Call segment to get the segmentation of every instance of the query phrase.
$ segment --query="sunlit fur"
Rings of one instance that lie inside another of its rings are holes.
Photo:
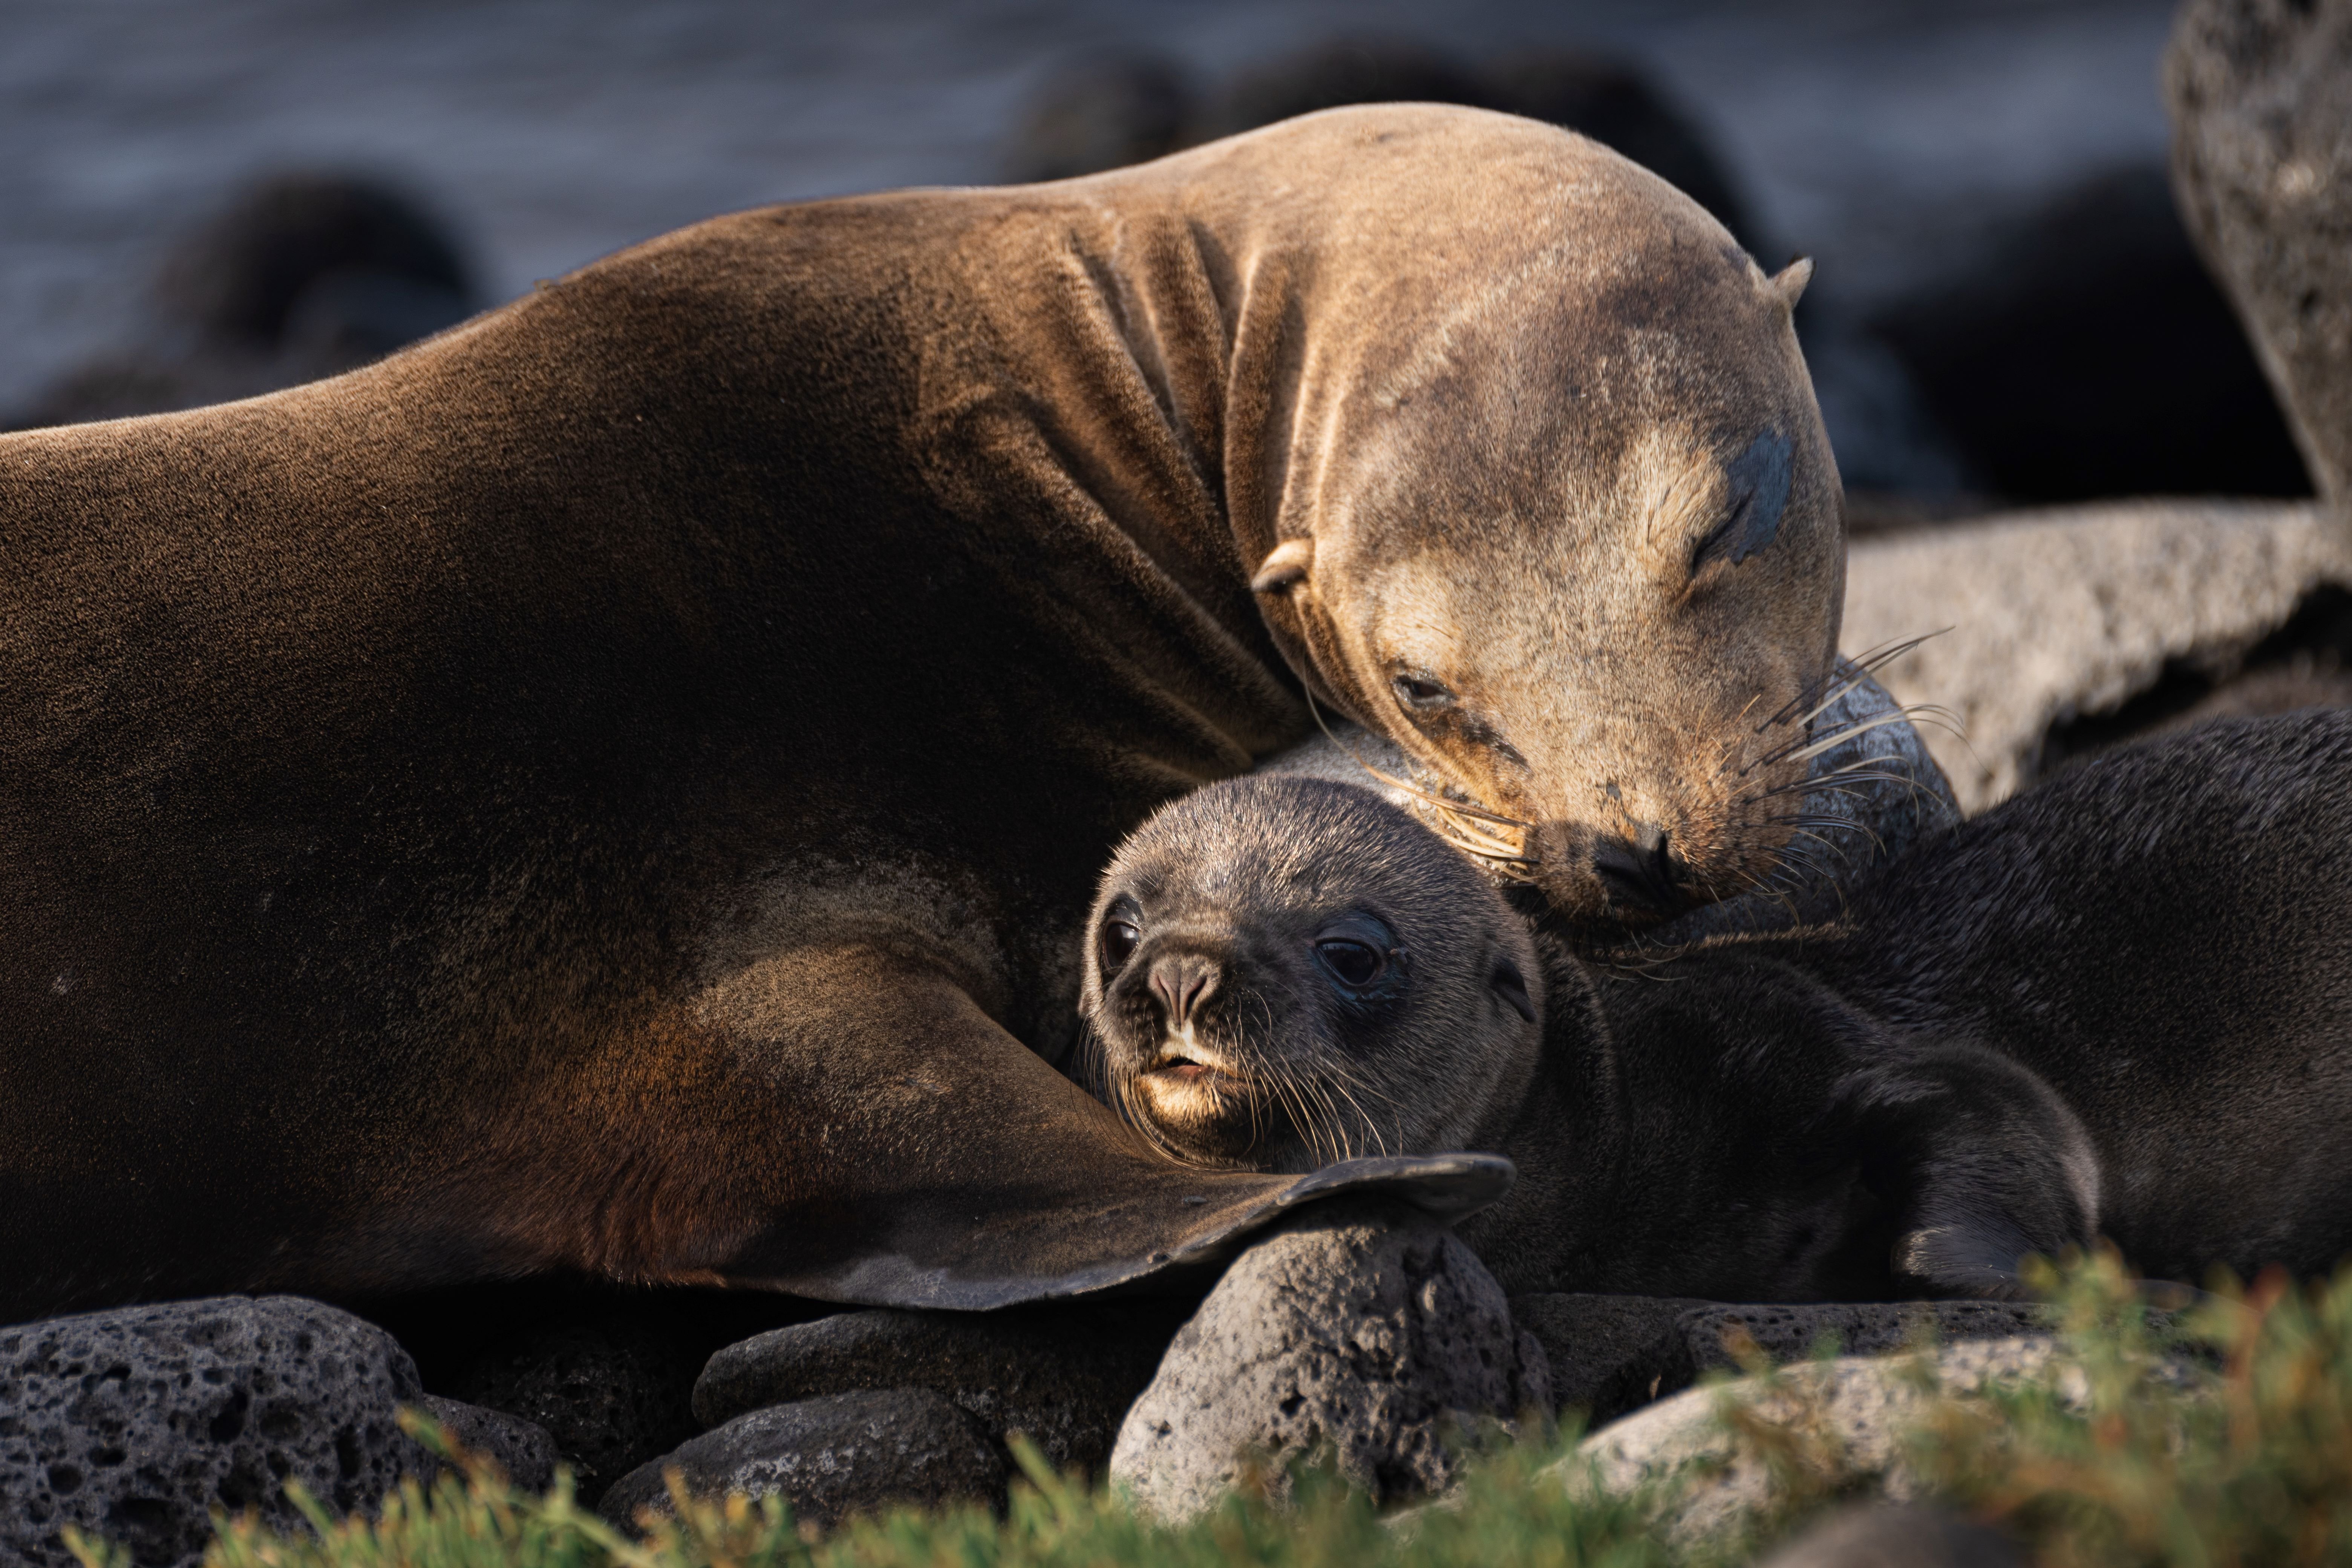
[[[1497,1108],[1515,1108],[1534,1069],[1538,1031],[1495,982],[1504,969],[1540,1016],[1541,984],[1527,929],[1470,862],[1434,848],[1412,817],[1360,789],[1312,778],[1255,778],[1209,787],[1165,807],[1126,842],[1106,873],[1090,922],[1084,998],[1099,1092],[1166,1152],[1190,1163],[1305,1172],[1346,1156],[1478,1147]],[[1360,1001],[1335,985],[1314,954],[1318,935],[1369,915],[1395,935],[1387,984]],[[1173,1032],[1148,982],[1155,961],[1183,953],[1214,963],[1219,978],[1185,1034]],[[1131,921],[1141,939],[1124,963],[1108,973],[1102,931],[1114,918]],[[1180,1059],[1207,1070],[1173,1071]]]
[[[1301,542],[1302,570],[1260,594],[1269,622],[1322,700],[1400,744],[1477,815],[1432,820],[1464,848],[1536,883],[1570,922],[1643,925],[1673,911],[1627,906],[1594,871],[1594,848],[1606,837],[1663,828],[1674,850],[1680,896],[1692,904],[1733,896],[1770,876],[1792,827],[1767,793],[1802,779],[1788,721],[1831,675],[1843,590],[1843,493],[1789,317],[1800,277],[1769,278],[1710,222],[1633,166],[1595,162],[1581,168],[1570,201],[1529,199],[1530,251],[1549,251],[1548,267],[1510,271],[1438,307],[1413,294],[1414,327],[1360,347],[1349,403],[1314,411],[1312,479],[1279,522],[1282,540]],[[1787,442],[1789,489],[1769,543],[1741,559],[1694,559],[1740,502],[1735,464],[1759,438]],[[1444,712],[1413,712],[1392,690],[1403,672],[1424,674],[1459,696]]]

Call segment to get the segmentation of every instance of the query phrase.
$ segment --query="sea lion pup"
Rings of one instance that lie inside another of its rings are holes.
[[[1311,733],[1313,700],[1397,739],[1461,795],[1465,821],[1579,920],[1650,919],[1770,873],[1837,637],[1843,559],[1837,479],[1789,319],[1804,268],[1769,278],[1696,206],[1636,166],[1569,133],[1490,112],[1409,105],[1330,111],[1114,174],[1029,189],[901,192],[746,213],[649,241],[361,371],[241,404],[0,437],[0,1312],[16,1317],[143,1297],[274,1289],[341,1299],[547,1270],[793,1291],[847,1302],[982,1307],[1125,1283],[1227,1244],[1286,1205],[1365,1173],[1299,1180],[1173,1166],[1055,1069],[1078,1037],[1073,956],[1102,860],[1154,806]],[[1474,1163],[1424,1174],[1465,1202],[1495,1175]]]
[[[1549,942],[1540,988],[1498,896],[1402,812],[1350,785],[1259,777],[1219,784],[1166,807],[1124,846],[1103,881],[1089,946],[1087,1005],[1112,1100],[1180,1158],[1226,1167],[1301,1168],[1335,1152],[1465,1145],[1505,1153],[1519,1169],[1510,1197],[1460,1227],[1508,1287],[1771,1300],[2013,1294],[2019,1259],[2108,1237],[2150,1275],[2201,1281],[2210,1268],[2328,1270],[2352,1247],[2352,712],[2220,723],[2095,760],[1919,848],[1858,891],[1849,920],[1803,931],[1718,939],[1636,972],[1612,973]],[[1545,1023],[1524,1021],[1517,970]]]

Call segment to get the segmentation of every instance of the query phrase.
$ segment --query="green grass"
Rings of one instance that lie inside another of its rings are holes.
[[[773,1500],[691,1504],[644,1541],[611,1528],[575,1502],[565,1478],[544,1498],[514,1493],[485,1465],[388,1498],[379,1517],[335,1521],[300,1499],[316,1532],[276,1536],[249,1519],[223,1521],[206,1561],[214,1568],[1434,1568],[1453,1564],[1620,1568],[1736,1562],[1861,1486],[1832,1439],[1804,1417],[1771,1426],[1742,1415],[1727,1388],[1718,1395],[1733,1431],[1773,1468],[1785,1500],[1748,1539],[1673,1549],[1657,1525],[1675,1506],[1672,1485],[1628,1499],[1600,1496],[1538,1476],[1574,1439],[1494,1449],[1473,1463],[1461,1507],[1423,1511],[1401,1531],[1323,1469],[1302,1468],[1288,1511],[1246,1491],[1204,1520],[1173,1530],[1138,1518],[1114,1494],[1051,1475],[1031,1452],[1004,1516],[977,1507],[895,1513],[810,1539]],[[2305,1289],[2266,1279],[2249,1290],[2223,1283],[2213,1303],[2159,1331],[2114,1258],[2097,1258],[2042,1274],[2077,1370],[1970,1400],[1936,1398],[1909,1440],[1910,1463],[1952,1507],[2008,1527],[2049,1565],[2352,1563],[2352,1273]],[[127,1555],[78,1537],[69,1542],[87,1568],[128,1568]],[[2181,1351],[2204,1358],[2182,1376]]]

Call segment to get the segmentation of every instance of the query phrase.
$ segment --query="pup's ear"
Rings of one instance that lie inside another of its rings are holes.
[[[1780,299],[1785,308],[1793,310],[1806,289],[1813,274],[1814,265],[1810,257],[1799,257],[1778,273],[1766,279],[1766,286]]]
[[[1269,552],[1251,580],[1253,593],[1264,594],[1286,591],[1307,578],[1314,554],[1315,542],[1310,536],[1286,541]]]
[[[1523,975],[1517,966],[1510,958],[1498,958],[1489,984],[1501,999],[1530,1025],[1537,1022],[1537,1015]]]

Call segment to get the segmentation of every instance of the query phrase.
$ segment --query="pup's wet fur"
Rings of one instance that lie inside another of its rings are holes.
[[[2019,1259],[2110,1237],[2149,1274],[2201,1281],[2211,1268],[2326,1270],[2352,1243],[2352,713],[2324,711],[2211,726],[2122,752],[2079,768],[1926,846],[1867,885],[1838,926],[1710,942],[1633,973],[1597,967],[1541,933],[1540,1029],[1478,984],[1490,953],[1517,953],[1507,905],[1483,880],[1451,874],[1452,851],[1396,808],[1350,786],[1309,780],[1238,779],[1170,805],[1121,850],[1097,906],[1087,1002],[1114,1100],[1172,1152],[1270,1165],[1369,1139],[1421,1150],[1459,1127],[1517,1163],[1519,1186],[1462,1228],[1510,1289],[1600,1290],[1757,1300],[2013,1293]],[[1163,1037],[1138,973],[1212,930],[1255,1001],[1220,1014],[1230,1057],[1265,1079],[1289,1075],[1291,1106],[1331,1108],[1313,1086],[1348,1082],[1354,1095],[1314,1130],[1226,1115],[1154,1120],[1161,1100],[1136,1090]],[[1394,994],[1343,1029],[1299,952],[1320,922],[1367,907],[1399,933]],[[1129,963],[1107,975],[1101,941],[1115,918],[1138,929]]]

